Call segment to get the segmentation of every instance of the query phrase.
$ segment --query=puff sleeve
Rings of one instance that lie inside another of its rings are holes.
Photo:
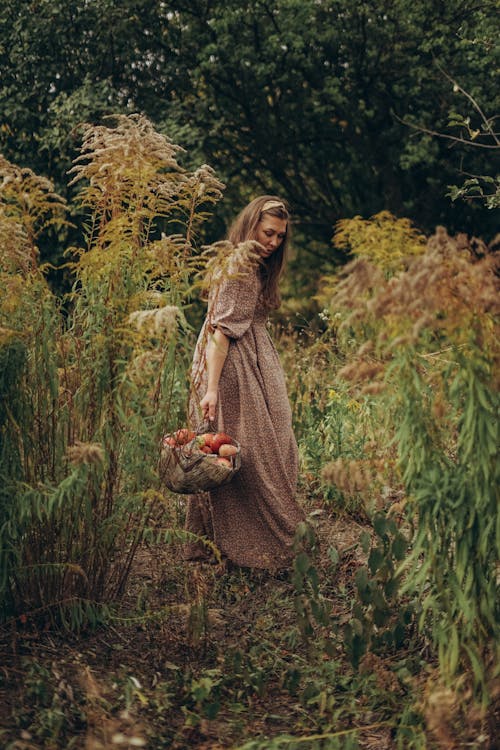
[[[209,310],[209,324],[223,333],[230,338],[239,340],[246,332],[252,323],[261,289],[261,284],[257,268],[250,268],[233,277],[224,279],[215,292]]]

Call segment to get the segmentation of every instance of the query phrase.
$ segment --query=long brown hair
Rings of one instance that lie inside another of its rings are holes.
[[[279,196],[269,195],[263,195],[252,200],[238,215],[229,229],[227,239],[234,245],[255,238],[257,227],[265,213],[287,221],[286,234],[279,248],[268,257],[261,260],[260,271],[263,282],[262,296],[264,304],[268,307],[276,309],[280,306],[279,282],[286,260],[290,237],[290,213],[287,205]],[[265,204],[271,204],[268,208]]]

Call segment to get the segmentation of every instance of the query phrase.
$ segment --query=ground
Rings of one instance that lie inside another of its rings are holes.
[[[179,545],[144,546],[137,556],[120,611],[107,624],[74,636],[53,628],[44,630],[33,622],[15,623],[1,637],[0,712],[0,745],[8,750],[128,748],[221,750],[227,748],[270,749],[363,748],[367,750],[387,750],[398,747],[493,747],[485,743],[452,745],[425,744],[425,720],[419,708],[423,668],[432,669],[422,641],[408,642],[401,653],[369,654],[354,670],[342,645],[342,624],[349,620],[354,591],[354,571],[364,562],[358,534],[370,528],[349,515],[336,515],[318,503],[309,509],[320,546],[311,558],[320,582],[320,601],[327,604],[332,628],[311,616],[319,599],[305,588],[300,597],[297,574],[273,576],[264,572],[219,569],[215,566],[182,563]],[[333,567],[331,548],[340,552],[340,561]],[[306,614],[297,602],[306,603]]]

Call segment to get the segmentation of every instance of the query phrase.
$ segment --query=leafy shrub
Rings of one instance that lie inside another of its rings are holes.
[[[393,445],[397,450],[397,467],[406,497],[405,506],[406,517],[415,527],[408,555],[398,570],[405,573],[404,591],[418,592],[421,602],[420,626],[426,629],[436,647],[443,676],[450,680],[460,667],[471,668],[476,685],[482,686],[483,695],[489,668],[494,659],[492,643],[498,642],[498,585],[496,573],[500,551],[498,433],[498,291],[492,254],[476,259],[465,237],[450,238],[442,227],[427,243],[426,253],[403,260],[396,272],[390,262],[377,267],[362,253],[344,269],[331,300],[332,309],[342,311],[344,332],[357,342],[357,354],[352,346],[346,351],[346,362],[339,374],[351,382],[354,393],[373,393],[387,418],[380,424],[379,439],[388,450]]]

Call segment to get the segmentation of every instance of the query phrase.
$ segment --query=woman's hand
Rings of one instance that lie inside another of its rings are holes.
[[[217,390],[207,390],[205,396],[201,399],[200,404],[204,418],[210,420],[208,421],[214,422],[216,417],[216,410],[218,398]]]

